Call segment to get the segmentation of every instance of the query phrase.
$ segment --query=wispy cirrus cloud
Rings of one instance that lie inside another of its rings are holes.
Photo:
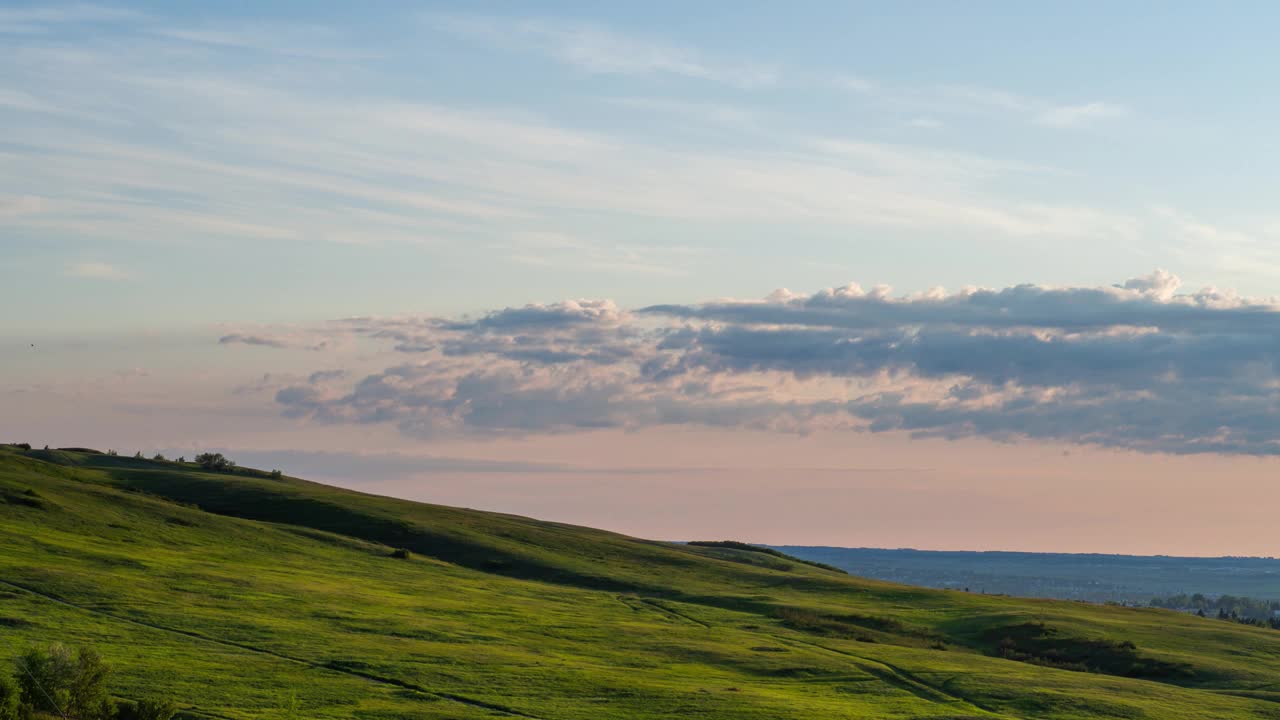
[[[46,205],[42,197],[31,195],[14,195],[12,196],[0,196],[0,218],[11,218],[38,213],[45,209]]]
[[[711,59],[695,49],[679,47],[594,24],[559,19],[485,15],[425,15],[429,27],[508,50],[536,52],[589,73],[628,75],[669,75],[715,82],[746,89],[785,85],[855,93],[889,105],[917,106],[939,112],[996,109],[1045,127],[1062,129],[1079,128],[1132,114],[1128,107],[1116,102],[1093,100],[1064,104],[993,88],[960,85],[925,88],[898,86],[877,81],[860,74],[788,68],[744,60]],[[725,118],[726,108],[703,107],[702,112]]]
[[[111,22],[134,21],[144,18],[144,14],[131,9],[84,3],[72,3],[59,5],[32,5],[25,7],[0,8],[0,33],[21,34],[38,34],[60,25]]]
[[[377,52],[349,48],[340,34],[330,27],[289,24],[285,25],[244,25],[232,27],[197,27],[161,26],[151,29],[150,33],[158,37],[202,45],[238,49],[304,59],[356,62],[381,57]]]
[[[1122,118],[1130,114],[1129,109],[1119,104],[1095,101],[1081,104],[1052,107],[1041,112],[1037,118],[1040,123],[1051,127],[1066,128],[1084,127],[1107,119]]]
[[[433,27],[508,49],[536,51],[590,73],[629,75],[663,74],[716,82],[747,88],[772,85],[779,80],[779,71],[767,65],[711,58],[696,50],[623,33],[596,24],[544,19],[470,15],[427,15],[424,20]]]
[[[607,106],[661,118],[645,126],[695,128],[692,139],[591,124],[587,112],[471,105],[465,107],[392,93],[362,82],[364,67],[343,60],[365,52],[358,40],[324,27],[303,26],[290,32],[240,25],[195,25],[120,15],[110,37],[90,37],[73,45],[39,36],[14,41],[10,70],[0,81],[0,103],[14,109],[0,163],[0,218],[29,238],[74,237],[85,243],[225,244],[255,242],[418,245],[438,255],[461,256],[492,248],[503,265],[628,276],[692,277],[742,228],[780,228],[830,237],[944,237],[986,249],[1013,239],[1046,243],[1064,239],[1108,247],[1133,247],[1149,237],[1177,237],[1173,251],[1202,249],[1191,232],[1165,236],[1166,218],[1151,211],[1075,196],[1063,169],[973,151],[795,127],[777,111],[745,103],[654,96],[653,89],[590,99],[592,111]],[[1079,128],[1124,114],[1123,105],[1103,101],[1059,102],[973,87],[902,88],[852,75],[786,69],[772,77],[830,93],[843,83],[871,102],[900,111],[899,122],[949,130],[963,113],[1004,113],[1020,122]],[[592,25],[586,36],[648,61],[597,63],[602,72],[701,76],[720,82],[753,84],[755,65],[654,43],[613,41],[617,32]],[[506,29],[535,50],[578,35],[574,22],[467,16],[433,16],[439,31],[501,35]],[[1225,262],[1245,273],[1276,267],[1264,243],[1238,243]],[[614,231],[638,221],[698,228],[675,240],[656,232],[640,240]],[[606,219],[585,230],[581,219],[588,213]],[[342,93],[319,77],[337,77]]]
[[[546,228],[544,236],[575,237],[556,228],[558,216],[583,210],[627,216],[714,222],[799,222],[887,228],[960,228],[976,233],[1078,237],[1134,233],[1134,220],[1104,210],[1010,201],[987,190],[996,178],[1044,171],[975,155],[851,139],[769,134],[765,146],[745,148],[668,147],[636,136],[575,127],[526,113],[456,108],[384,97],[333,97],[299,83],[272,84],[269,79],[237,73],[188,72],[153,62],[153,53],[110,53],[88,46],[74,51],[38,46],[24,49],[16,66],[30,101],[91,120],[95,104],[84,101],[87,86],[102,88],[121,105],[114,122],[54,130],[34,120],[14,124],[6,165],[15,171],[0,178],[0,189],[47,197],[49,212],[18,218],[27,229],[111,238],[162,237],[363,243],[434,243],[444,236],[471,243],[478,237],[525,238],[532,223]],[[682,272],[681,259],[639,249],[619,252],[620,244],[576,237],[592,251],[580,256],[593,268],[617,272]],[[122,121],[135,122],[181,142],[161,145],[122,131]],[[154,39],[156,57],[175,48]],[[180,204],[170,201],[175,186],[183,192]],[[516,252],[516,261],[538,255]]]
[[[88,261],[73,263],[64,268],[64,274],[70,277],[105,280],[122,280],[130,278],[130,273],[123,268],[109,263]]]
[[[1129,107],[1119,102],[1096,100],[1066,103],[986,87],[966,85],[951,85],[923,91],[913,91],[899,101],[937,112],[994,112],[1021,118],[1043,127],[1059,129],[1076,129],[1088,127],[1107,120],[1123,119],[1134,114]]]

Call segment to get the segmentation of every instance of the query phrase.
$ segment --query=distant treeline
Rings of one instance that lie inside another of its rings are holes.
[[[1183,594],[1155,598],[1150,601],[1150,606],[1187,611],[1193,611],[1202,616],[1211,616],[1249,624],[1264,625],[1280,630],[1280,619],[1276,615],[1280,608],[1280,601],[1260,599],[1226,594],[1212,597],[1199,593],[1189,595]]]
[[[209,471],[279,479],[283,477],[282,471],[278,469],[267,471],[238,466],[236,462],[226,457],[222,453],[206,452],[194,456],[193,464]],[[110,457],[115,458],[120,456],[116,450],[110,449],[104,452],[96,449],[80,447],[66,447],[52,449],[46,444],[42,450],[34,450],[35,456],[47,460],[49,453],[60,452],[69,452]],[[185,456],[170,459],[159,453],[147,458],[142,451],[137,451],[131,458],[136,461],[150,461],[156,463],[174,463],[182,465],[189,465]],[[33,446],[29,443],[0,443],[0,446],[12,447],[27,453],[33,453]]]

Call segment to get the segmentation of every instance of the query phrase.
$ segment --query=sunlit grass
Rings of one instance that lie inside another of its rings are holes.
[[[114,685],[126,698],[162,692],[183,702],[193,717],[260,718],[321,718],[469,718],[521,714],[544,718],[1135,718],[1280,717],[1280,632],[1158,611],[916,589],[862,579],[751,551],[641,541],[595,530],[370,496],[286,478],[204,473],[193,466],[104,456],[0,448],[0,654],[11,656],[33,643],[93,644],[118,670]],[[1108,671],[1122,673],[1125,658],[1186,669],[1169,677],[1135,678],[1047,667],[996,657],[1001,638],[1032,622],[1053,630],[1035,651],[1081,648],[1104,653]]]

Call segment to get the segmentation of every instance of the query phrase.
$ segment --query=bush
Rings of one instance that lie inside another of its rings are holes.
[[[15,443],[14,446],[21,449],[25,451],[30,451],[32,446],[28,443]]]
[[[118,452],[113,449],[109,449],[106,454],[109,456],[118,456]]]
[[[282,471],[278,469],[273,469],[270,473],[270,477],[273,479],[281,479],[283,476]]]
[[[408,549],[400,548],[395,550],[391,553],[391,557],[398,559],[411,559],[411,553]]]
[[[19,714],[21,694],[20,688],[13,679],[5,675],[0,675],[0,720],[19,720]]]
[[[156,453],[153,457],[152,459],[156,461],[165,461],[166,459],[164,455],[159,453]]]
[[[176,704],[168,700],[152,699],[142,699],[135,702],[122,704],[118,708],[115,716],[116,720],[170,720],[176,713],[178,709]]]
[[[114,715],[106,686],[109,669],[92,649],[82,648],[75,654],[62,645],[53,645],[45,649],[32,649],[19,659],[20,667],[17,677],[25,703],[35,711],[50,714],[65,713],[80,720],[108,720]]]
[[[235,468],[235,463],[224,456],[220,453],[203,453],[195,456],[195,462],[205,469],[221,472],[229,472]]]
[[[136,459],[144,459],[143,453],[140,451],[136,451],[134,457]]]

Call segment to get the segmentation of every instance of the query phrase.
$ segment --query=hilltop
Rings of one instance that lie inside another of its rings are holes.
[[[193,464],[120,457],[83,450],[30,450],[0,445],[0,654],[11,656],[34,644],[92,645],[117,669],[114,686],[124,698],[164,691],[192,718],[440,718],[529,717],[550,720],[689,717],[704,718],[1280,718],[1280,632],[1164,611],[925,589],[866,579],[734,543],[673,544],[521,517],[378,497],[251,469],[211,472]]]

